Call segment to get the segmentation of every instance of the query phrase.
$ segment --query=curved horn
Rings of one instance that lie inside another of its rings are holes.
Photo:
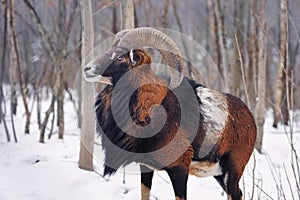
[[[180,85],[183,79],[184,71],[184,65],[181,53],[175,42],[168,36],[162,32],[158,30],[151,28],[144,27],[140,28],[133,29],[125,34],[121,35],[119,43],[116,45],[130,49],[134,49],[143,47],[147,47],[156,48],[161,53],[163,57],[171,68],[176,69],[171,71],[171,78],[170,87],[175,88]]]
[[[132,30],[126,29],[119,31],[114,37],[113,43],[112,46],[116,46],[122,37],[127,34],[127,33],[131,31]]]

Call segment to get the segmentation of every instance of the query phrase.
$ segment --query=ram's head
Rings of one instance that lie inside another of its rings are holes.
[[[127,72],[139,66],[148,65],[145,69],[150,71],[151,56],[142,48],[153,48],[158,50],[166,61],[169,67],[173,69],[170,76],[171,80],[169,84],[169,88],[175,88],[180,85],[183,78],[184,70],[183,60],[179,50],[175,42],[170,37],[155,29],[149,28],[136,28],[136,29],[120,31],[116,36],[111,49],[99,56],[88,64],[84,69],[84,75],[86,80],[90,82],[100,82],[113,85]]]

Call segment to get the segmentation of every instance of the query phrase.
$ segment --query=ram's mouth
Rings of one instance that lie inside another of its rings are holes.
[[[84,72],[84,77],[87,82],[98,82],[106,84],[112,85],[112,78],[110,77],[106,77],[99,75],[93,75],[85,73]]]

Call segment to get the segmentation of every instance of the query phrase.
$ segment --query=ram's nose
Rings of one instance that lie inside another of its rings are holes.
[[[92,63],[87,64],[83,69],[83,72],[86,73],[95,73],[96,69],[98,68],[96,64]]]
[[[93,66],[89,64],[83,68],[83,75],[86,81],[91,82],[95,82],[97,75],[95,72],[95,66]]]
[[[86,66],[84,69],[84,72],[86,72],[92,69],[90,66]]]

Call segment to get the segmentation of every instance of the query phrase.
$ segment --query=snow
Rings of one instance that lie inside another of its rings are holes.
[[[71,102],[66,99],[65,116],[66,120],[64,140],[57,139],[57,129],[50,140],[46,139],[45,145],[38,142],[39,132],[35,120],[36,116],[32,116],[31,134],[27,135],[23,134],[25,120],[23,114],[22,105],[19,105],[18,112],[22,113],[15,117],[18,140],[18,143],[10,142],[6,142],[5,134],[3,124],[0,124],[0,200],[54,200],[65,199],[80,200],[84,199],[93,200],[99,199],[104,200],[131,200],[140,199],[140,177],[138,173],[126,172],[125,177],[125,185],[123,182],[123,169],[121,169],[113,176],[107,180],[101,176],[103,170],[101,161],[94,159],[95,172],[84,171],[78,168],[79,150],[80,142],[79,131],[76,127],[75,111]],[[291,161],[291,152],[288,137],[285,133],[284,128],[289,133],[289,128],[281,125],[278,129],[272,128],[272,115],[268,111],[265,126],[264,147],[263,154],[255,153],[255,163],[253,155],[245,170],[244,175],[240,182],[240,186],[243,191],[245,198],[249,200],[254,190],[254,199],[284,199],[280,191],[284,191],[285,199],[292,199],[291,192],[297,200],[297,192],[290,163]],[[199,199],[204,196],[207,199],[227,199],[221,188],[212,177],[202,178],[190,176],[188,182],[188,199]],[[153,187],[151,191],[151,200],[174,200],[174,193],[166,172],[162,171],[155,172],[153,183]],[[294,131],[294,145],[299,153],[300,147],[300,135],[299,118],[297,125],[295,122]],[[290,190],[288,179],[286,178],[285,167],[291,184],[292,192]],[[42,104],[45,111],[49,102],[46,101]],[[254,176],[253,180],[253,168],[255,164]],[[10,122],[7,116],[9,128],[10,128]],[[95,145],[96,149],[101,147]],[[277,188],[281,185],[282,189]],[[253,181],[255,185],[253,190]],[[33,108],[33,115],[35,111]]]

